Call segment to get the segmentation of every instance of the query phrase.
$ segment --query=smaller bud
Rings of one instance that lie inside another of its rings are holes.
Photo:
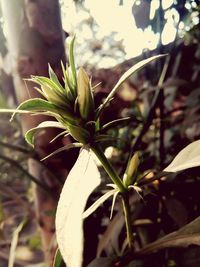
[[[91,119],[94,115],[94,101],[92,92],[89,78],[87,74],[83,68],[80,68],[78,73],[77,84],[78,99],[79,111],[82,118],[86,120]]]
[[[136,152],[129,161],[125,172],[124,175],[123,179],[123,183],[128,187],[128,186],[133,184],[134,180],[134,177],[137,171],[139,164],[140,160],[139,162],[139,157],[138,152]]]

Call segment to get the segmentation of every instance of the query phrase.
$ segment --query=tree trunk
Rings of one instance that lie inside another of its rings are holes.
[[[12,72],[17,98],[19,103],[31,97],[37,97],[38,95],[33,83],[25,83],[24,78],[30,78],[30,75],[37,75],[48,76],[48,62],[61,79],[61,73],[60,64],[61,60],[65,63],[65,54],[62,29],[61,25],[59,4],[57,0],[1,0],[2,10],[6,28],[8,48],[10,54],[12,66]],[[45,193],[43,189],[35,185],[35,201],[36,213],[40,227],[43,247],[47,266],[52,266],[52,247],[50,246],[54,232],[54,217],[46,215],[49,211],[55,210],[62,182],[52,177],[47,169],[34,160],[29,159],[28,164],[29,168],[29,172],[42,182],[49,186],[52,191],[51,196]],[[58,145],[63,146],[62,139],[59,143],[49,146],[49,142],[56,134],[55,130],[48,130],[48,132],[43,131],[36,139],[35,149],[39,158],[43,157],[54,150]],[[59,157],[55,157],[45,162],[45,165],[58,177],[64,179],[70,166],[68,162]],[[29,116],[21,116],[23,132],[37,125],[44,120],[44,116]]]

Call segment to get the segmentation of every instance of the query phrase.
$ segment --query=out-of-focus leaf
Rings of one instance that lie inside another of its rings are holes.
[[[100,183],[100,175],[97,167],[93,159],[91,153],[86,149],[82,149],[80,154],[74,166],[70,172],[63,187],[58,204],[57,208],[56,217],[56,233],[58,245],[62,256],[64,260],[68,267],[81,267],[83,259],[83,245],[84,241],[83,234],[83,212],[88,198],[91,193]]]
[[[100,258],[95,259],[86,267],[113,267],[115,262],[116,262],[116,259],[111,258],[107,257],[102,257]]]
[[[16,250],[19,237],[19,235],[24,226],[25,222],[25,220],[23,220],[14,231],[13,234],[13,235],[11,243],[9,258],[8,263],[8,267],[14,267],[15,258],[15,254]]]
[[[193,142],[187,146],[182,150],[181,150],[171,163],[163,170],[166,172],[176,172],[184,170],[190,168],[200,166],[200,140],[198,140]]]
[[[101,205],[110,197],[115,194],[118,190],[119,189],[115,189],[111,190],[107,192],[91,205],[83,214],[83,218],[85,219],[86,218],[90,215]]]
[[[25,138],[27,142],[28,143],[32,146],[33,146],[34,138],[34,134],[39,130],[41,130],[47,128],[56,128],[65,129],[65,128],[60,122],[54,121],[45,121],[41,123],[37,126],[38,127],[33,128],[26,132],[25,137]]]
[[[103,110],[105,106],[109,103],[119,88],[123,83],[125,81],[133,74],[137,71],[138,71],[146,65],[154,60],[155,60],[164,56],[167,56],[165,55],[157,55],[141,61],[136,64],[126,71],[120,78],[105,100],[101,106],[97,113],[97,118]]]
[[[200,217],[197,217],[196,219],[180,229],[179,230],[167,235],[164,237],[152,243],[147,245],[137,253],[141,255],[148,254],[165,248],[174,247],[187,247],[190,245],[199,245],[200,247]]]

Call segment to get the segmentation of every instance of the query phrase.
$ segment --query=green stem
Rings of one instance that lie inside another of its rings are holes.
[[[129,197],[129,193],[127,189],[124,185],[122,181],[112,166],[108,160],[105,156],[102,150],[99,146],[95,145],[96,146],[92,146],[91,149],[95,154],[102,164],[102,165],[109,176],[113,182],[118,188],[121,194],[122,198],[123,209],[125,220],[127,236],[128,244],[130,250],[134,249],[133,248],[133,235],[131,221],[130,210]]]
[[[128,244],[129,249],[132,250],[133,250],[133,232],[132,228],[130,212],[130,208],[129,199],[127,194],[123,194],[122,197],[122,201],[124,214],[125,220],[126,229]]]
[[[127,192],[127,190],[122,181],[110,163],[104,154],[102,150],[99,146],[95,145],[96,146],[92,146],[91,149],[95,154],[102,164],[102,165],[109,176],[113,182],[118,188],[119,190],[122,194],[126,192]]]

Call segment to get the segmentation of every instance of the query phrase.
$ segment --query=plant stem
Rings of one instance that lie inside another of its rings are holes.
[[[91,149],[95,154],[102,164],[103,167],[113,182],[118,188],[119,190],[122,194],[126,192],[127,192],[127,190],[122,181],[116,172],[113,167],[108,160],[104,154],[100,146],[94,145],[96,146],[92,146]]]
[[[124,213],[126,228],[128,244],[130,250],[133,250],[133,235],[131,221],[130,211],[129,198],[129,194],[128,190],[124,185],[122,181],[108,160],[105,156],[100,146],[94,145],[96,146],[92,146],[91,149],[95,154],[102,164],[102,165],[109,176],[113,182],[118,188],[121,194],[122,198],[123,211]]]
[[[123,194],[122,197],[122,201],[124,214],[125,220],[126,229],[128,244],[129,249],[132,250],[133,250],[133,234],[131,220],[130,212],[130,208],[129,199],[127,194]]]

